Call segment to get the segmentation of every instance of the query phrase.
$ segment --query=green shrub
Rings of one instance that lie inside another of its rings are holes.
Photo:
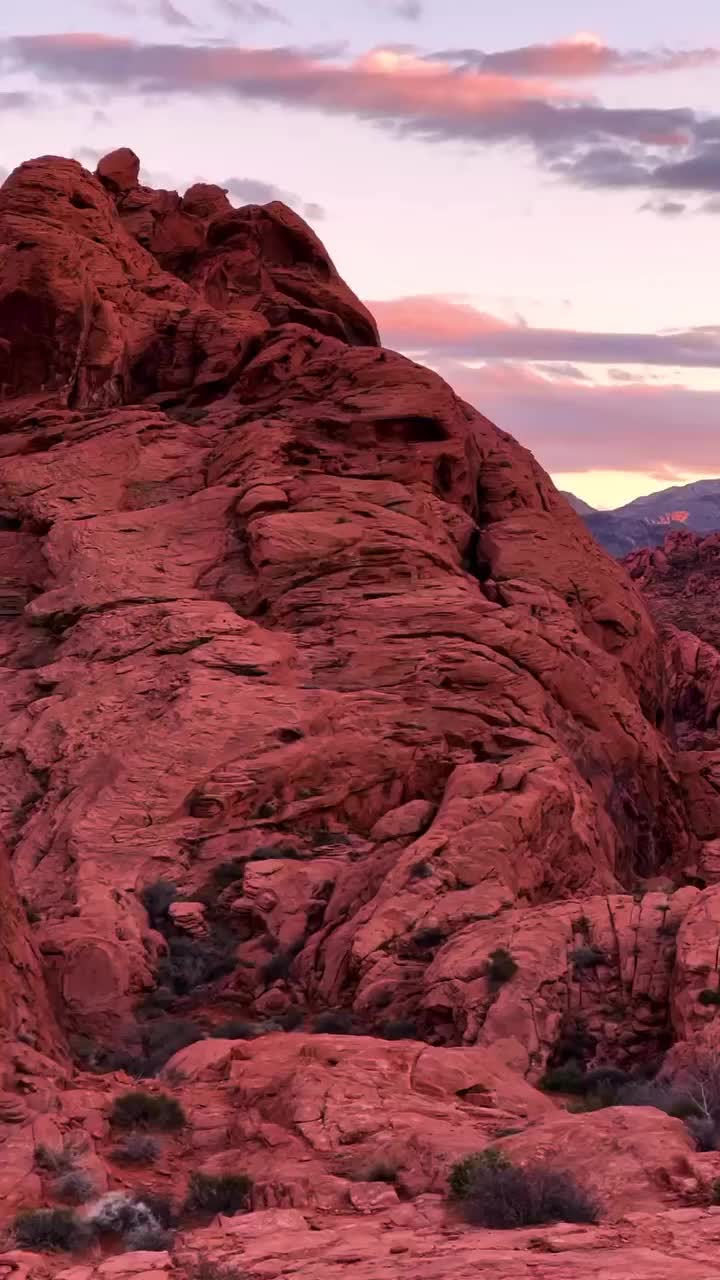
[[[186,1207],[189,1212],[202,1212],[229,1215],[248,1211],[253,1184],[249,1177],[239,1174],[216,1175],[193,1172],[190,1178]]]
[[[270,983],[287,978],[290,974],[294,958],[293,950],[287,949],[279,951],[268,960],[261,970],[262,976],[265,982]]]
[[[61,1151],[54,1151],[43,1144],[38,1144],[34,1150],[34,1160],[36,1167],[46,1172],[65,1173],[73,1169],[77,1158],[77,1153],[71,1148],[64,1147]]]
[[[111,1124],[116,1128],[170,1131],[182,1128],[187,1121],[181,1106],[175,1099],[165,1094],[153,1094],[140,1090],[134,1090],[121,1095],[114,1101],[110,1115]]]
[[[700,992],[698,999],[700,1003],[707,1006],[710,1005],[720,1005],[720,990],[716,988],[706,988]]]
[[[173,1233],[157,1224],[140,1226],[128,1232],[124,1238],[124,1244],[126,1251],[131,1252],[142,1251],[151,1252],[170,1251],[173,1241]]]
[[[445,942],[447,936],[446,931],[438,926],[426,926],[416,931],[412,936],[412,941],[415,946],[424,949],[432,949],[436,948]]]
[[[510,952],[503,948],[498,948],[492,952],[488,960],[487,975],[492,986],[500,986],[512,979],[518,970],[518,966]]]
[[[464,1192],[460,1199],[464,1218],[473,1225],[493,1229],[507,1229],[558,1222],[595,1223],[600,1213],[595,1199],[571,1174],[548,1165],[536,1164],[521,1168],[504,1161],[492,1163],[477,1163],[466,1180]]]
[[[321,1034],[348,1035],[353,1033],[353,1021],[352,1014],[344,1010],[336,1010],[334,1011],[326,1011],[316,1016],[313,1020],[311,1029],[314,1033]]]
[[[423,859],[414,863],[410,869],[410,877],[413,879],[423,879],[431,877],[433,873],[431,864]]]
[[[161,1069],[169,1059],[182,1049],[204,1038],[204,1033],[201,1027],[189,1020],[164,1018],[142,1024],[141,1032],[145,1062],[145,1069],[143,1074],[152,1075]]]
[[[146,1165],[151,1164],[158,1158],[161,1148],[157,1140],[149,1135],[141,1133],[132,1133],[112,1151],[112,1158],[118,1163],[128,1165]]]
[[[253,861],[280,860],[302,860],[303,856],[302,852],[293,845],[286,843],[278,843],[274,845],[264,846],[257,847],[251,854],[249,858]]]
[[[398,1175],[397,1167],[389,1161],[381,1159],[363,1168],[358,1169],[350,1175],[354,1181],[365,1182],[383,1182],[389,1184],[396,1183]]]
[[[79,1170],[71,1170],[60,1175],[53,1184],[53,1192],[58,1198],[75,1205],[84,1204],[98,1193],[93,1179],[87,1174]]]
[[[141,899],[146,910],[152,926],[157,929],[161,929],[167,923],[169,906],[176,900],[178,893],[177,886],[172,882],[160,880],[145,887],[141,894]]]
[[[245,860],[238,858],[233,858],[225,863],[220,863],[218,867],[214,867],[210,874],[211,881],[219,892],[234,884],[241,883],[245,877]]]
[[[577,1062],[571,1061],[560,1066],[549,1069],[540,1080],[539,1086],[543,1091],[576,1094],[580,1095],[586,1093],[586,1086],[585,1073]]]
[[[190,1274],[190,1280],[252,1280],[248,1272],[240,1271],[232,1267],[227,1267],[204,1257],[195,1267]]]
[[[720,1204],[720,1178],[715,1178],[711,1184],[711,1204],[716,1205]]]
[[[412,1019],[396,1019],[394,1020],[389,1020],[380,1026],[379,1033],[380,1037],[389,1040],[418,1039],[417,1025]]]
[[[15,1238],[19,1247],[34,1251],[74,1251],[84,1248],[89,1242],[91,1234],[87,1227],[68,1209],[55,1208],[53,1209],[40,1209],[19,1214],[14,1223]]]
[[[571,959],[576,971],[581,971],[593,969],[606,962],[606,958],[603,952],[598,948],[591,946],[582,946],[575,949],[571,954]]]
[[[510,1162],[503,1152],[496,1148],[490,1147],[481,1152],[469,1155],[456,1162],[451,1169],[449,1179],[450,1192],[453,1198],[461,1200],[468,1195],[477,1171],[487,1169],[498,1169],[510,1167]]]
[[[232,1020],[225,1023],[215,1026],[210,1033],[212,1038],[239,1040],[252,1040],[257,1034],[255,1025],[250,1023],[237,1020]]]
[[[216,981],[232,972],[236,966],[235,952],[237,941],[234,936],[226,932],[216,929],[211,938],[206,940],[196,940],[186,936],[170,937],[168,945],[168,954],[161,960],[157,974],[158,984],[166,986],[178,996],[184,996],[197,988]]]

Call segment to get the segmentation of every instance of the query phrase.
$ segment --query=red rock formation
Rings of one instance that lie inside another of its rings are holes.
[[[0,191],[0,538],[3,542],[3,820],[17,886],[40,917],[33,926],[51,1004],[83,1062],[110,1069],[109,1049],[148,1054],[148,1030],[165,1035],[156,1012],[194,1018],[206,1032],[230,1016],[266,1020],[342,1006],[354,1033],[416,1034],[431,1045],[264,1035],[256,1045],[207,1039],[177,1054],[167,1069],[192,1118],[186,1145],[168,1149],[174,1177],[186,1177],[194,1151],[219,1168],[246,1150],[265,1205],[336,1214],[342,1204],[426,1234],[430,1254],[445,1212],[437,1196],[452,1157],[492,1140],[500,1120],[539,1120],[556,1107],[529,1085],[552,1059],[568,1019],[583,1019],[588,1059],[628,1065],[690,1028],[690,962],[677,975],[669,922],[691,940],[704,895],[681,882],[708,855],[709,819],[686,757],[674,758],[667,671],[651,620],[624,570],[605,556],[529,454],[453,394],[437,376],[378,346],[374,323],[302,220],[280,205],[232,210],[222,189],[200,184],[182,196],[138,187],[138,159],[126,149],[102,160],[94,177],[74,162],[48,158],[20,166]],[[658,1146],[666,1150],[668,1203],[704,1195],[702,1166],[687,1165],[688,1140],[677,1124],[635,1112],[630,1119],[560,1116],[527,1141],[561,1146],[574,1168],[589,1144],[630,1143],[626,1162],[602,1184],[616,1216],[619,1182],[636,1179],[655,1212]],[[105,1109],[126,1076],[58,1078],[44,1104],[66,1137],[85,1113],[103,1180],[116,1188]],[[370,1182],[349,1189],[346,1146],[369,1159],[390,1132],[404,1163],[410,1206]],[[36,993],[39,1048],[60,1051],[32,950],[3,1016],[8,1038],[29,1025],[21,1002]],[[47,1195],[31,1165],[36,1129],[26,1123],[21,1143],[26,1199]],[[140,893],[159,880],[174,882],[181,900],[147,912]],[[504,985],[488,978],[488,957],[500,947],[520,966]],[[592,944],[603,958],[583,977],[574,953]],[[24,934],[9,931],[8,952],[23,956]]]

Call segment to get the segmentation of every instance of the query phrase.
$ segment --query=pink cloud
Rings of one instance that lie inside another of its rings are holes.
[[[601,470],[633,471],[664,477],[688,473],[716,474],[718,465],[717,424],[720,414],[720,391],[700,391],[683,386],[654,386],[639,382],[604,387],[566,377],[551,379],[522,364],[487,365],[475,370],[442,360],[436,366],[458,394],[529,448],[548,471],[559,473]]]
[[[378,323],[385,344],[405,351],[422,352],[430,358],[453,358],[458,360],[495,359],[534,361],[568,361],[609,364],[647,364],[677,367],[720,367],[720,327],[707,326],[691,330],[668,333],[599,332],[537,328],[517,322],[512,324],[479,311],[467,304],[436,296],[423,295],[384,301],[367,302]]]

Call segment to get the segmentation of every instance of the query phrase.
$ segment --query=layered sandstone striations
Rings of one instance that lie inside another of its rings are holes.
[[[27,1031],[63,1065],[67,1047],[97,1069],[141,1052],[149,1025],[178,1014],[207,1029],[229,1017],[306,1021],[328,1009],[344,1009],[349,1047],[276,1032],[247,1047],[206,1039],[172,1059],[169,1082],[182,1091],[194,1135],[168,1166],[174,1177],[193,1149],[211,1161],[240,1148],[265,1180],[260,1209],[390,1213],[387,1224],[432,1234],[444,1218],[441,1200],[413,1208],[377,1191],[349,1192],[348,1144],[369,1160],[384,1132],[403,1168],[405,1197],[439,1196],[450,1160],[518,1125],[579,1164],[589,1141],[605,1151],[630,1132],[628,1162],[604,1186],[608,1214],[619,1216],[622,1182],[636,1180],[653,1212],[705,1193],[684,1129],[653,1112],[570,1118],[532,1087],[574,1024],[583,1026],[583,1057],[627,1067],[705,1029],[714,1012],[693,1002],[697,975],[715,966],[701,921],[713,918],[712,892],[688,881],[713,838],[705,794],[674,754],[671,690],[653,623],[625,571],[602,552],[529,454],[456,396],[439,377],[380,347],[374,323],[307,226],[281,204],[233,210],[220,187],[194,187],[183,197],[138,186],[138,160],[127,150],[104,159],[93,177],[76,162],[49,157],[19,167],[0,190],[0,484],[3,830],[16,888],[33,910],[7,932],[8,967],[22,959],[3,1032]],[[124,1078],[83,1076],[35,1111],[71,1128],[85,1108],[98,1153],[107,1155],[106,1105]],[[496,983],[487,958],[498,949],[515,958],[517,976]],[[369,1038],[402,1021],[403,1049]],[[175,902],[142,897],[159,880],[175,885]],[[251,1109],[244,1129],[232,1114],[238,1098]],[[598,961],[584,972],[576,956],[590,948]]]

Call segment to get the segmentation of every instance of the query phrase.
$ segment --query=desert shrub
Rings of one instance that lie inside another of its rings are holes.
[[[70,1209],[53,1208],[21,1213],[15,1220],[14,1227],[15,1237],[19,1247],[35,1251],[73,1251],[81,1249],[89,1242],[90,1232]]]
[[[142,1191],[133,1196],[119,1192],[111,1192],[102,1197],[92,1209],[87,1221],[97,1236],[119,1236],[126,1238],[135,1232],[146,1229],[153,1230],[169,1228],[173,1220],[172,1207],[165,1197]]]
[[[201,1212],[231,1215],[248,1210],[253,1185],[250,1177],[240,1174],[214,1175],[193,1172],[190,1179],[186,1207],[189,1212]]]
[[[378,1034],[383,1038],[389,1040],[416,1039],[418,1034],[416,1023],[410,1019],[397,1019],[389,1020],[382,1024]]]
[[[168,1229],[175,1224],[176,1217],[172,1201],[166,1196],[161,1193],[155,1192],[147,1188],[141,1188],[133,1197],[134,1204],[149,1212],[160,1225]]]
[[[547,1070],[539,1082],[540,1088],[546,1092],[556,1092],[582,1095],[586,1091],[585,1074],[580,1065],[575,1061],[570,1060],[562,1065]]]
[[[186,936],[171,937],[169,941],[167,955],[161,960],[157,974],[158,985],[166,986],[178,996],[186,995],[198,987],[214,982],[232,972],[236,966],[235,955],[236,938],[232,935],[217,929],[209,940],[196,940]]]
[[[72,1170],[58,1176],[53,1185],[53,1192],[61,1199],[73,1204],[78,1205],[85,1203],[98,1193],[93,1179],[87,1174],[80,1170]]]
[[[111,1124],[120,1129],[154,1129],[162,1131],[171,1131],[183,1127],[186,1121],[182,1108],[176,1100],[165,1094],[153,1094],[140,1090],[134,1090],[121,1095],[114,1101],[110,1115]]]
[[[140,1226],[129,1231],[124,1237],[124,1244],[126,1251],[131,1252],[140,1251],[157,1252],[170,1250],[173,1242],[173,1236],[171,1232],[158,1224]]]
[[[145,1058],[145,1073],[151,1075],[160,1070],[171,1057],[182,1049],[204,1038],[204,1032],[197,1024],[189,1020],[175,1019],[162,1019],[146,1023],[142,1027],[142,1040]]]
[[[264,981],[270,983],[287,978],[290,974],[295,954],[291,949],[278,950],[266,963],[261,970]]]
[[[129,1165],[147,1165],[152,1163],[158,1158],[161,1148],[157,1140],[149,1135],[141,1133],[132,1133],[112,1151],[112,1157],[118,1163]]]
[[[443,943],[446,939],[446,933],[442,928],[435,926],[427,926],[417,930],[412,936],[412,941],[414,945],[422,949],[432,949],[437,947]]]
[[[73,1169],[78,1154],[71,1148],[64,1147],[61,1151],[54,1151],[42,1143],[34,1148],[34,1160],[36,1167],[46,1172],[65,1173]]]
[[[342,1035],[352,1034],[353,1028],[353,1021],[352,1016],[349,1012],[341,1010],[326,1011],[317,1015],[312,1022],[311,1028],[314,1033]]]
[[[618,1090],[615,1098],[617,1105],[632,1106],[646,1106],[653,1107],[677,1118],[684,1118],[691,1115],[698,1115],[698,1106],[678,1084],[668,1079],[646,1081],[633,1081],[625,1085]]]
[[[237,1040],[249,1040],[254,1038],[256,1034],[256,1029],[254,1024],[237,1020],[233,1020],[218,1025],[211,1030],[211,1037],[215,1038]]]
[[[253,861],[278,860],[301,860],[303,856],[300,850],[288,843],[277,843],[279,844],[258,847],[251,853],[250,858]]]
[[[304,1023],[304,1015],[302,1010],[296,1007],[291,1007],[280,1017],[280,1024],[282,1029],[289,1032],[298,1029]]]
[[[219,864],[212,870],[211,877],[212,884],[220,892],[231,885],[243,881],[246,867],[245,861],[237,858]]]
[[[463,1200],[469,1193],[476,1171],[488,1168],[494,1169],[510,1167],[510,1162],[504,1153],[496,1148],[490,1147],[480,1152],[469,1155],[454,1163],[451,1169],[449,1177],[449,1187],[452,1198]]]
[[[598,948],[591,946],[582,946],[575,949],[571,954],[571,959],[576,971],[581,971],[593,969],[606,962],[605,954]]]
[[[720,1122],[708,1116],[691,1115],[685,1118],[684,1122],[699,1151],[705,1152],[717,1150],[720,1145]]]
[[[720,1204],[720,1179],[715,1179],[711,1185],[711,1204]]]
[[[699,993],[698,999],[701,1004],[706,1005],[720,1005],[720,989],[714,988],[706,988]]]
[[[425,860],[420,860],[411,865],[410,871],[410,877],[413,879],[424,879],[432,876],[432,866]]]
[[[205,1258],[200,1260],[190,1274],[190,1280],[252,1280],[248,1273],[240,1271],[232,1267],[226,1267],[217,1262]]]
[[[141,894],[141,899],[153,927],[160,929],[168,920],[168,909],[177,897],[178,892],[177,887],[173,882],[159,880],[145,887]]]
[[[510,952],[503,948],[498,948],[492,952],[488,960],[487,975],[492,986],[500,986],[512,979],[518,970],[518,966]]]
[[[467,1157],[454,1166],[450,1178],[450,1190],[454,1198],[460,1201],[465,1219],[474,1225],[490,1228],[503,1229],[542,1224],[557,1221],[588,1223],[598,1221],[598,1207],[592,1195],[567,1172],[542,1164],[516,1167],[500,1152],[492,1148],[475,1156]]]
[[[395,1184],[398,1176],[398,1168],[389,1161],[381,1159],[350,1174],[354,1181],[371,1182],[381,1182],[389,1184]]]

